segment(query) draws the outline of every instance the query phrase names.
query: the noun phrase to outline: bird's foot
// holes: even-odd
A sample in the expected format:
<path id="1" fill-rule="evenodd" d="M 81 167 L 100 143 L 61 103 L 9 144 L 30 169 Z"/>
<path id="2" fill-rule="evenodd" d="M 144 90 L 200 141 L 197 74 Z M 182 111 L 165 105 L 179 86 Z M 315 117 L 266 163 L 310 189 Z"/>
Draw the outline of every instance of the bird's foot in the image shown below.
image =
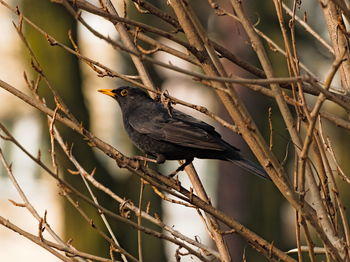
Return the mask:
<path id="1" fill-rule="evenodd" d="M 154 159 L 142 156 L 135 156 L 131 157 L 132 160 L 136 160 L 148 162 L 157 163 L 157 159 Z"/>
<path id="2" fill-rule="evenodd" d="M 176 176 L 179 172 L 184 170 L 184 167 L 181 167 L 184 165 L 182 165 L 174 171 L 167 176 L 170 178 L 172 178 Z"/>
<path id="3" fill-rule="evenodd" d="M 173 178 L 176 174 L 177 176 L 177 173 L 184 170 L 186 166 L 192 163 L 193 159 L 193 158 L 189 159 L 186 159 L 184 163 L 181 165 L 174 171 L 170 174 L 167 176 Z"/>
<path id="4" fill-rule="evenodd" d="M 118 167 L 122 168 L 126 168 L 128 165 L 130 160 L 128 158 L 124 157 L 120 158 L 122 159 L 116 158 L 115 160 L 118 166 Z"/>
<path id="5" fill-rule="evenodd" d="M 174 178 L 172 177 L 176 176 L 179 171 L 176 170 L 174 171 L 168 175 L 166 175 L 170 178 Z"/>
<path id="6" fill-rule="evenodd" d="M 165 162 L 165 157 L 162 155 L 157 155 L 157 157 L 156 159 L 150 158 L 143 156 L 134 156 L 129 158 L 129 162 L 132 161 L 134 162 L 133 167 L 134 165 L 135 170 L 139 170 L 141 168 L 141 164 L 140 161 L 144 161 L 143 164 L 145 166 L 146 166 L 148 162 L 154 163 L 161 164 Z"/>
<path id="7" fill-rule="evenodd" d="M 126 168 L 127 166 L 131 167 L 135 170 L 139 170 L 141 166 L 139 159 L 124 157 L 121 159 L 116 159 L 116 161 L 117 165 L 121 168 Z"/>
<path id="8" fill-rule="evenodd" d="M 143 156 L 134 156 L 129 159 L 138 163 L 138 166 L 136 170 L 140 169 L 141 166 L 140 161 L 144 161 L 144 166 L 146 166 L 148 162 L 159 164 L 160 164 L 164 163 L 166 159 L 165 158 L 163 155 L 157 155 L 157 157 L 156 159 L 150 158 Z"/>
<path id="9" fill-rule="evenodd" d="M 141 164 L 140 161 L 133 159 L 130 160 L 135 162 L 135 165 L 133 167 L 135 170 L 136 171 L 140 169 L 141 168 Z"/>

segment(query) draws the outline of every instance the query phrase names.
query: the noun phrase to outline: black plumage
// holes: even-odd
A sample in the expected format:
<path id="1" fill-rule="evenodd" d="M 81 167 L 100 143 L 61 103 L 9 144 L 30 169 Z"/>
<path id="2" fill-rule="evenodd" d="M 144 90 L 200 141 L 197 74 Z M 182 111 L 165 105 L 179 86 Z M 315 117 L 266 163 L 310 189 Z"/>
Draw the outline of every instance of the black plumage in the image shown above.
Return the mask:
<path id="1" fill-rule="evenodd" d="M 162 104 L 154 100 L 146 93 L 139 88 L 131 87 L 120 87 L 116 89 L 103 89 L 98 91 L 116 99 L 120 106 L 123 116 L 124 126 L 130 138 L 139 149 L 148 154 L 155 157 L 157 163 L 162 163 L 166 160 L 186 160 L 185 164 L 178 168 L 177 171 L 183 170 L 186 165 L 192 162 L 194 158 L 211 159 L 218 159 L 232 162 L 254 174 L 265 178 L 269 178 L 265 171 L 258 165 L 244 158 L 239 152 L 240 150 L 226 142 L 222 139 L 220 134 L 215 131 L 214 127 L 189 115 L 175 109 L 169 110 Z"/>

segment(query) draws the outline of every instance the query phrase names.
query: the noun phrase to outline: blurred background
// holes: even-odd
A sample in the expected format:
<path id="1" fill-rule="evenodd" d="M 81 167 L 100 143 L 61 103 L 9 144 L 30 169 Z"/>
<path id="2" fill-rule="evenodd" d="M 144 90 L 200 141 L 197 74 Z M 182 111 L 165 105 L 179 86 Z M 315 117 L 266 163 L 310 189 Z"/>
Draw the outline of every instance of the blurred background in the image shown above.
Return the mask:
<path id="1" fill-rule="evenodd" d="M 31 27 L 24 25 L 24 32 L 51 83 L 77 118 L 98 137 L 111 144 L 128 156 L 139 154 L 130 142 L 122 126 L 119 108 L 113 100 L 96 92 L 100 88 L 113 88 L 126 83 L 116 79 L 105 77 L 98 77 L 94 71 L 75 57 L 57 47 L 50 46 L 47 41 Z M 222 161 L 206 160 L 195 160 L 194 164 L 214 205 L 269 241 L 277 243 L 282 250 L 287 250 L 295 247 L 294 212 L 285 202 L 274 184 L 249 175 L 242 170 Z M 8 161 L 13 163 L 13 172 L 32 203 L 41 213 L 48 212 L 47 218 L 52 227 L 66 239 L 73 239 L 73 244 L 79 249 L 96 254 L 109 256 L 109 245 L 98 236 L 71 206 L 59 194 L 56 182 L 48 176 L 21 152 L 9 143 L 0 140 L 0 145 Z M 71 30 L 73 38 L 77 40 L 81 53 L 121 73 L 132 75 L 136 73 L 129 56 L 114 49 L 102 40 L 97 38 L 84 28 L 61 6 L 46 0 L 6 0 L 10 5 L 19 7 L 22 12 L 40 27 L 61 42 L 70 45 L 67 32 Z M 50 164 L 48 131 L 46 117 L 0 88 L 0 119 L 27 150 L 36 155 L 39 149 L 44 161 Z M 86 170 L 91 172 L 96 166 L 96 178 L 114 191 L 138 204 L 140 182 L 138 178 L 121 169 L 108 157 L 92 149 L 77 135 L 62 126 L 58 126 L 65 140 L 74 144 L 74 153 Z M 3 36 L 0 40 L 0 79 L 29 94 L 23 76 L 24 71 L 33 77 L 30 65 L 30 59 L 12 23 L 18 21 L 18 17 L 0 4 L 0 30 Z M 211 89 L 200 85 L 181 74 L 147 64 L 155 83 L 164 90 L 168 90 L 171 95 L 192 103 L 202 105 L 229 121 L 222 105 Z M 239 26 L 230 18 L 216 16 L 206 3 L 196 0 L 190 4 L 203 6 L 197 14 L 211 37 L 242 58 L 260 66 Z M 268 109 L 272 107 L 272 119 L 274 126 L 274 138 L 273 149 L 281 162 L 287 156 L 286 166 L 293 164 L 293 152 L 289 152 L 287 146 L 289 139 L 282 121 L 273 101 L 238 85 L 237 89 L 263 133 L 268 140 Z M 151 202 L 151 212 L 159 214 L 169 226 L 203 243 L 210 243 L 206 229 L 195 211 L 160 200 L 147 185 L 145 189 L 144 203 Z M 56 257 L 8 229 L 0 227 L 0 252 L 2 261 L 57 261 Z M 7 199 L 20 201 L 19 197 L 1 165 L 0 170 L 0 213 L 21 227 L 36 234 L 38 224 L 24 208 L 13 206 Z M 304 62 L 318 76 L 325 74 L 332 62 L 326 50 L 301 30 L 296 30 L 298 51 Z M 266 33 L 278 43 L 282 44 L 280 32 L 276 19 L 272 1 L 244 1 L 253 21 L 257 21 L 259 29 Z M 144 234 L 144 261 L 173 261 L 176 247 Z M 226 235 L 233 261 L 241 261 L 245 255 L 247 261 L 265 261 L 248 244 L 236 234 Z M 243 140 L 239 137 L 202 114 L 184 107 L 177 106 L 182 110 L 214 125 L 227 141 L 239 148 L 248 158 L 255 159 Z M 135 230 L 122 224 L 110 221 L 121 246 L 133 254 L 137 255 L 137 238 Z M 99 32 L 118 41 L 119 37 L 111 23 L 96 16 L 83 12 L 84 19 Z M 324 22 L 317 17 L 318 7 L 309 8 L 309 3 L 304 3 L 297 13 L 301 15 L 307 10 L 309 23 L 321 34 L 325 35 L 326 28 Z M 64 171 L 72 165 L 60 154 L 59 161 L 64 179 L 82 191 L 87 191 L 79 178 Z M 329 135 L 337 146 L 337 154 L 342 155 L 348 147 L 348 133 L 333 133 L 330 126 L 326 126 Z M 159 20 L 140 14 L 131 3 L 127 1 L 129 18 L 160 27 Z M 276 74 L 280 76 L 288 75 L 285 60 L 278 54 L 270 52 Z M 169 61 L 183 68 L 192 69 L 192 65 L 163 53 L 156 53 L 154 57 L 162 61 Z M 95 190 L 100 203 L 117 212 L 118 206 L 103 194 Z M 228 73 L 245 77 L 252 77 L 228 62 L 226 68 Z M 178 167 L 175 160 L 158 167 L 165 175 Z M 49 105 L 54 105 L 44 84 L 38 92 L 46 98 Z M 84 206 L 99 226 L 103 228 L 100 219 L 89 206 Z M 160 8 L 171 12 L 165 1 L 149 1 Z M 180 179 L 185 187 L 189 187 L 186 174 L 181 172 Z M 123 1 L 113 1 L 119 10 L 123 9 Z M 220 5 L 228 9 L 227 1 L 218 1 Z M 328 110 L 338 110 L 329 104 Z M 182 261 L 194 261 L 189 256 Z M 90 1 L 97 5 L 99 1 Z M 20 244 L 21 252 L 17 251 Z"/>

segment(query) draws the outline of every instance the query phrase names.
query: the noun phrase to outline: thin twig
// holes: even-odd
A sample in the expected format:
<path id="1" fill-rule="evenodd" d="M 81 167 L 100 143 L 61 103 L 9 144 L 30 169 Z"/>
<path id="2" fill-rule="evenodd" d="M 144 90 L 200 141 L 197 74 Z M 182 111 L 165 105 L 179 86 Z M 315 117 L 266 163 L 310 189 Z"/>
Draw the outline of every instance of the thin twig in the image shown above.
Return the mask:
<path id="1" fill-rule="evenodd" d="M 140 227 L 142 224 L 142 202 L 144 190 L 144 182 L 141 178 L 140 183 L 140 189 L 139 200 L 139 204 L 138 209 L 139 207 L 139 212 L 137 215 L 137 222 Z M 139 231 L 137 232 L 138 236 L 138 257 L 140 262 L 143 262 L 143 254 L 142 247 L 143 249 L 142 240 L 142 235 L 141 231 Z"/>
<path id="2" fill-rule="evenodd" d="M 283 8 L 289 16 L 293 17 L 304 29 L 318 41 L 332 54 L 334 55 L 334 51 L 332 47 L 309 25 L 302 19 L 293 13 L 291 9 L 284 3 L 282 3 Z"/>
<path id="3" fill-rule="evenodd" d="M 54 138 L 59 144 L 64 151 L 67 156 L 77 169 L 84 184 L 88 190 L 89 193 L 92 199 L 96 205 L 100 205 L 97 199 L 88 183 L 85 178 L 84 173 L 85 175 L 85 170 L 82 168 L 80 164 L 75 158 L 72 154 L 71 151 L 68 146 L 63 140 L 60 134 L 57 129 L 53 124 L 52 127 L 54 131 Z M 103 213 L 99 211 L 99 214 L 108 231 L 118 248 L 118 250 L 123 250 L 120 245 L 106 217 Z M 127 262 L 126 254 L 128 257 L 132 257 L 131 255 L 124 250 L 125 251 L 121 252 L 121 256 L 124 262 Z"/>

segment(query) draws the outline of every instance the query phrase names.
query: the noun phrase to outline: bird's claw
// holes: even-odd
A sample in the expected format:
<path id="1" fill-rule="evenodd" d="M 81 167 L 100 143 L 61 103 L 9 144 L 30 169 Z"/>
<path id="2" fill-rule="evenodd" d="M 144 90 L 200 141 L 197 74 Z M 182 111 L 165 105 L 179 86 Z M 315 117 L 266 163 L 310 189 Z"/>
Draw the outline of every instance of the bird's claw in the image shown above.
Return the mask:
<path id="1" fill-rule="evenodd" d="M 174 176 L 176 176 L 178 172 L 176 169 L 175 171 L 174 171 L 168 175 L 166 175 L 170 178 L 174 178 Z"/>
<path id="2" fill-rule="evenodd" d="M 123 160 L 119 161 L 116 160 L 117 164 L 120 168 L 125 168 L 129 165 L 135 170 L 139 170 L 141 166 L 140 160 L 132 158 L 124 158 Z"/>
<path id="3" fill-rule="evenodd" d="M 141 164 L 140 161 L 136 160 L 135 162 L 135 166 L 134 167 L 135 171 L 139 170 L 141 168 Z"/>
<path id="4" fill-rule="evenodd" d="M 119 168 L 126 168 L 129 162 L 126 158 L 124 158 L 121 160 L 117 159 L 115 160 Z"/>
<path id="5" fill-rule="evenodd" d="M 184 163 L 181 165 L 174 171 L 170 174 L 169 173 L 168 177 L 172 178 L 176 175 L 181 171 L 184 171 L 185 167 L 190 164 L 192 163 L 193 159 L 193 158 L 189 159 L 186 159 Z"/>
<path id="6" fill-rule="evenodd" d="M 129 159 L 131 159 L 135 161 L 143 161 L 148 162 L 157 163 L 157 160 L 155 159 L 149 158 L 142 156 L 134 156 Z"/>

